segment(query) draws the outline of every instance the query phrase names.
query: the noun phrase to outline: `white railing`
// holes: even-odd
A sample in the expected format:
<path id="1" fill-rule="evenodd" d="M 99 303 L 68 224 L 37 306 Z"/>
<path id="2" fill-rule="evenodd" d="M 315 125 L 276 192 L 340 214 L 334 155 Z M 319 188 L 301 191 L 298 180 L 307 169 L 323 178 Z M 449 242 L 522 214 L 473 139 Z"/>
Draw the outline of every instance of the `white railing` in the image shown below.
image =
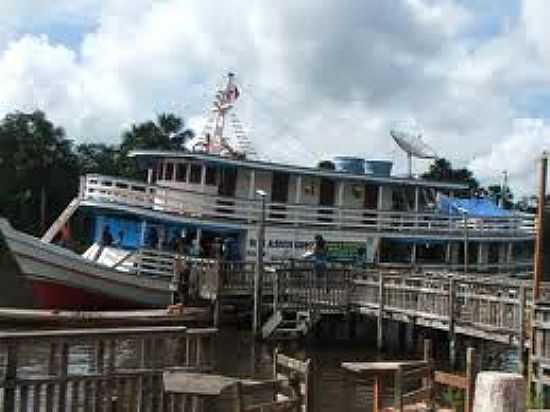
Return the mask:
<path id="1" fill-rule="evenodd" d="M 381 232 L 396 232 L 404 234 L 433 234 L 462 235 L 466 225 L 471 236 L 482 237 L 501 236 L 516 237 L 528 237 L 535 233 L 534 215 L 528 214 L 515 214 L 509 217 L 468 218 L 465 226 L 464 217 L 422 212 L 382 211 L 367 209 L 357 209 L 298 204 L 288 204 L 269 202 L 266 205 L 266 221 L 270 224 L 276 224 L 294 226 L 309 226 Z M 229 220 L 235 222 L 257 222 L 260 215 L 260 201 L 238 198 L 226 197 L 147 184 L 135 181 L 99 175 L 87 175 L 83 181 L 84 187 L 80 192 L 84 199 L 116 203 L 179 214 L 191 217 Z"/>

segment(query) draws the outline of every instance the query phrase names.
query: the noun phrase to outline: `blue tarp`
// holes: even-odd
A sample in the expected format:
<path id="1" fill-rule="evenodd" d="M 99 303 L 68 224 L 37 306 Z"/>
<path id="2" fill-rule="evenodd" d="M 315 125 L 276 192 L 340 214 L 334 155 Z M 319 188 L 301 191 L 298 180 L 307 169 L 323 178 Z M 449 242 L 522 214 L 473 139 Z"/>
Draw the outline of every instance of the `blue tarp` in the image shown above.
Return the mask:
<path id="1" fill-rule="evenodd" d="M 437 207 L 440 213 L 447 213 L 451 215 L 462 215 L 466 211 L 469 217 L 507 217 L 512 216 L 512 212 L 498 207 L 494 202 L 489 199 L 477 198 L 470 198 L 466 199 L 456 198 L 451 198 L 447 196 L 440 195 L 438 201 Z"/>

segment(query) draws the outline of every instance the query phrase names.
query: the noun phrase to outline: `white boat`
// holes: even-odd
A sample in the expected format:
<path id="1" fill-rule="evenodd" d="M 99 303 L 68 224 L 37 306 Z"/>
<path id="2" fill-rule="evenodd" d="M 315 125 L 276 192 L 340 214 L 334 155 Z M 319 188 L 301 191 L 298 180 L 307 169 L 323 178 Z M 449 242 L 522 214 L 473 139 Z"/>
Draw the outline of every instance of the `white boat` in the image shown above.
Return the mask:
<path id="1" fill-rule="evenodd" d="M 45 242 L 16 230 L 4 219 L 0 219 L 0 233 L 17 264 L 19 270 L 30 284 L 34 306 L 46 309 L 95 309 L 110 308 L 115 309 L 145 307 L 166 307 L 170 302 L 171 295 L 168 286 L 169 278 L 157 278 L 149 276 L 137 276 L 133 273 L 126 273 L 87 259 L 65 248 Z"/>
<path id="2" fill-rule="evenodd" d="M 265 260 L 280 260 L 302 257 L 317 234 L 326 241 L 328 259 L 354 262 L 363 265 L 402 265 L 449 271 L 518 271 L 530 269 L 534 236 L 534 215 L 502 210 L 486 199 L 467 199 L 468 187 L 462 184 L 423 180 L 412 176 L 391 176 L 391 162 L 341 156 L 333 160 L 334 169 L 298 166 L 265 161 L 259 158 L 233 112 L 239 92 L 231 74 L 225 87 L 218 92 L 212 108 L 211 122 L 193 151 L 136 150 L 129 154 L 142 168 L 147 180 L 141 181 L 94 174 L 82 177 L 78 195 L 39 241 L 15 232 L 4 222 L 1 227 L 23 273 L 35 283 L 44 282 L 113 296 L 125 306 L 129 301 L 151 306 L 168 303 L 167 278 L 173 271 L 174 248 L 178 243 L 189 254 L 204 258 L 213 257 L 215 239 L 224 242 L 224 258 L 231 260 L 254 260 L 257 252 L 257 231 L 261 222 L 265 228 Z M 92 220 L 91 249 L 82 257 L 48 244 L 55 240 L 77 210 Z M 61 303 L 61 292 L 43 291 L 45 301 Z M 107 228 L 113 243 L 106 248 L 98 247 Z M 227 133 L 227 124 L 236 126 L 233 141 Z"/>

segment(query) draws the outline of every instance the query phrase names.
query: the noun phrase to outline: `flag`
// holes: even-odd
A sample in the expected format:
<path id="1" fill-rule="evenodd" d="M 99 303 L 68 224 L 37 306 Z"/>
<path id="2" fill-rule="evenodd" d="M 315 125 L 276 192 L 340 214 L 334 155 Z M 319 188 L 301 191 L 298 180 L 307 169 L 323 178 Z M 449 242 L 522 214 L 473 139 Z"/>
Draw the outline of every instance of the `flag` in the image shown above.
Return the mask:
<path id="1" fill-rule="evenodd" d="M 236 85 L 232 84 L 231 84 L 228 88 L 226 92 L 226 97 L 227 103 L 231 104 L 235 102 L 236 101 L 240 94 L 240 93 Z"/>

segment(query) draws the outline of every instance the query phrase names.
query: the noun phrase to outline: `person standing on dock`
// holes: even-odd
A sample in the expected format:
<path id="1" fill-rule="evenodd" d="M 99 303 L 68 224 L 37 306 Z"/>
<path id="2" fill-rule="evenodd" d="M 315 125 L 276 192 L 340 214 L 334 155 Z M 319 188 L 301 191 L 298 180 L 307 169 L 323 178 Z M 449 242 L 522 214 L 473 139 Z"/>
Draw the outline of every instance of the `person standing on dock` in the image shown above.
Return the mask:
<path id="1" fill-rule="evenodd" d="M 169 288 L 172 290 L 172 304 L 176 304 L 178 303 L 184 306 L 188 303 L 190 274 L 191 273 L 190 262 L 182 260 L 181 256 L 178 256 L 175 261 L 173 278 Z"/>
<path id="2" fill-rule="evenodd" d="M 110 230 L 110 226 L 106 225 L 103 230 L 101 240 L 102 246 L 105 247 L 111 246 L 113 243 L 113 237 Z"/>
<path id="3" fill-rule="evenodd" d="M 319 280 L 324 276 L 325 284 L 325 289 L 328 289 L 328 281 L 326 273 L 327 256 L 326 247 L 326 243 L 321 234 L 317 234 L 314 239 L 313 255 L 314 261 L 314 270 L 316 279 Z"/>

